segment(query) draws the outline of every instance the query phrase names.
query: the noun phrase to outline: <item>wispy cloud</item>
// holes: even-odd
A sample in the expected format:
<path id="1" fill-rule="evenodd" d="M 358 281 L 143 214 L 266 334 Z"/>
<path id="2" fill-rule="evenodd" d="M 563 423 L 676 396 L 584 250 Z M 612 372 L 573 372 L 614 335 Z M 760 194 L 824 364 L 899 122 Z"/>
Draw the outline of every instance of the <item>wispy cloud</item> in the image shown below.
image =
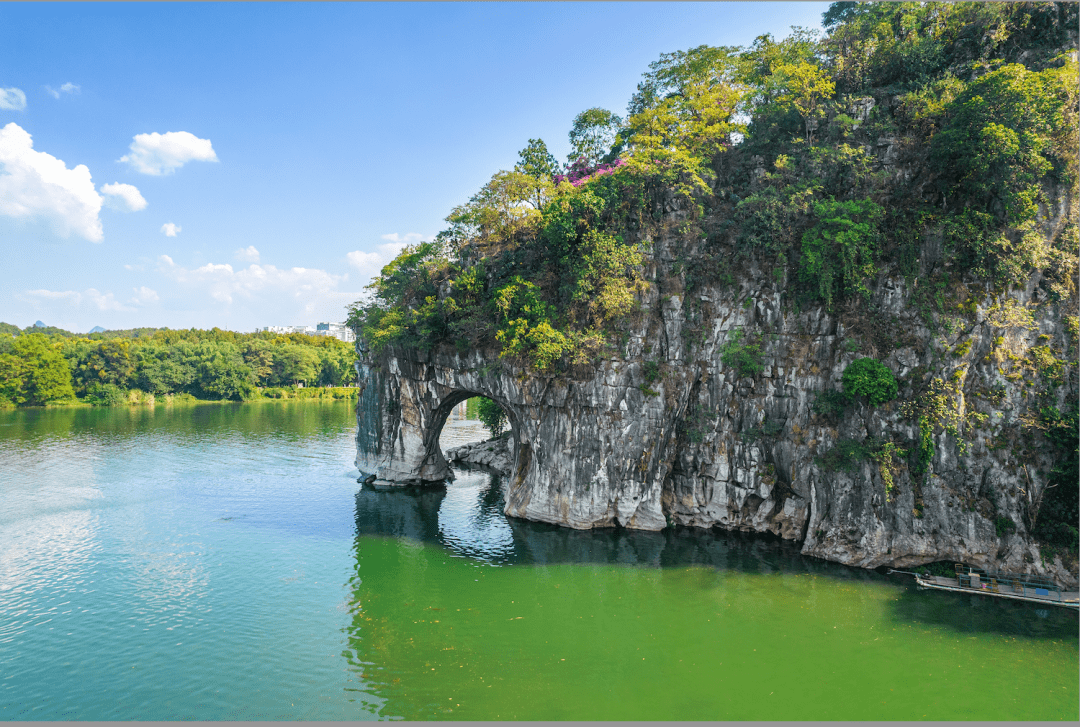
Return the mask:
<path id="1" fill-rule="evenodd" d="M 218 158 L 209 139 L 201 139 L 188 132 L 176 132 L 140 134 L 135 136 L 130 147 L 130 153 L 122 157 L 117 161 L 128 163 L 135 171 L 145 174 L 157 176 L 169 174 L 190 161 L 218 162 Z"/>
<path id="2" fill-rule="evenodd" d="M 105 201 L 110 207 L 124 211 L 138 211 L 146 208 L 148 203 L 137 188 L 132 185 L 120 183 L 104 184 L 100 189 L 101 194 L 105 196 Z"/>
<path id="3" fill-rule="evenodd" d="M 145 286 L 133 289 L 136 294 L 128 302 L 137 305 L 146 305 L 150 303 L 158 302 L 160 299 L 156 291 Z"/>
<path id="4" fill-rule="evenodd" d="M 88 168 L 84 164 L 68 169 L 63 161 L 47 153 L 33 150 L 32 136 L 14 122 L 0 129 L 0 172 L 0 214 L 19 219 L 43 219 L 49 222 L 57 234 L 65 238 L 73 233 L 93 242 L 99 242 L 104 238 L 99 214 L 104 200 L 96 191 Z"/>
<path id="5" fill-rule="evenodd" d="M 166 254 L 159 257 L 159 271 L 183 286 L 202 291 L 215 301 L 228 304 L 237 296 L 250 299 L 262 294 L 277 298 L 283 295 L 303 301 L 310 299 L 317 300 L 322 296 L 337 293 L 336 288 L 348 279 L 348 275 L 337 275 L 318 269 L 295 267 L 287 269 L 281 269 L 271 265 L 252 264 L 245 268 L 235 269 L 228 263 L 220 264 L 211 263 L 191 269 L 178 265 Z"/>
<path id="6" fill-rule="evenodd" d="M 433 239 L 431 236 L 425 236 L 419 233 L 413 232 L 400 235 L 396 232 L 392 233 L 381 235 L 381 239 L 387 240 L 395 243 L 410 244 Z"/>
<path id="7" fill-rule="evenodd" d="M 182 230 L 182 227 L 171 222 L 163 224 L 160 230 L 166 237 L 177 237 Z"/>
<path id="8" fill-rule="evenodd" d="M 247 246 L 249 247 L 239 249 L 234 252 L 234 257 L 239 260 L 250 262 L 258 263 L 260 259 L 260 252 L 252 245 Z"/>
<path id="9" fill-rule="evenodd" d="M 0 109 L 20 111 L 26 109 L 26 94 L 20 89 L 12 87 L 13 88 L 0 88 Z"/>
<path id="10" fill-rule="evenodd" d="M 56 99 L 60 98 L 61 94 L 71 94 L 73 95 L 81 93 L 81 88 L 79 85 L 69 82 L 67 82 L 60 86 L 58 90 L 54 89 L 50 86 L 45 86 L 45 91 Z"/>
<path id="11" fill-rule="evenodd" d="M 401 235 L 397 232 L 381 235 L 381 239 L 388 240 L 389 242 L 379 245 L 376 251 L 369 252 L 361 251 L 348 252 L 346 256 L 348 262 L 359 271 L 369 277 L 375 276 L 407 246 L 419 242 L 434 239 L 430 236 L 426 236 L 414 232 Z"/>
<path id="12" fill-rule="evenodd" d="M 113 293 L 102 293 L 93 287 L 83 291 L 53 291 L 45 289 L 31 290 L 24 292 L 30 299 L 42 302 L 46 301 L 65 302 L 74 307 L 93 307 L 103 311 L 133 311 L 133 308 L 126 306 L 116 299 Z"/>

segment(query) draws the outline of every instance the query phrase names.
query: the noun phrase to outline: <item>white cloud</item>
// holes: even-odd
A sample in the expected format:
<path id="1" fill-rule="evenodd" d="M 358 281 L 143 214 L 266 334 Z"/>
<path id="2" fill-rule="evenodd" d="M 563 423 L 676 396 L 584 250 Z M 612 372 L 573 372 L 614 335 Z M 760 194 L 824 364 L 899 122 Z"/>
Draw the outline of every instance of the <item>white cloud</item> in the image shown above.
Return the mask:
<path id="1" fill-rule="evenodd" d="M 137 188 L 129 184 L 117 183 L 103 185 L 100 189 L 101 194 L 105 195 L 107 204 L 111 207 L 125 211 L 138 211 L 146 208 L 148 204 Z"/>
<path id="2" fill-rule="evenodd" d="M 45 86 L 45 90 L 56 99 L 59 99 L 62 93 L 73 94 L 77 94 L 81 93 L 81 88 L 79 85 L 69 82 L 62 84 L 58 91 L 49 86 Z"/>
<path id="3" fill-rule="evenodd" d="M 118 161 L 127 163 L 137 172 L 155 176 L 169 174 L 189 161 L 219 161 L 210 140 L 199 138 L 188 132 L 176 132 L 141 134 L 135 136 L 129 148 L 131 153 L 122 157 Z"/>
<path id="4" fill-rule="evenodd" d="M 235 269 L 229 264 L 218 264 L 210 263 L 194 269 L 189 269 L 176 265 L 168 255 L 161 255 L 159 259 L 161 272 L 181 285 L 199 289 L 214 300 L 227 304 L 233 302 L 235 295 L 252 300 L 260 294 L 270 294 L 275 300 L 285 295 L 304 303 L 309 307 L 327 295 L 355 295 L 338 293 L 336 289 L 338 285 L 348 279 L 347 275 L 337 275 L 318 269 L 296 267 L 288 269 L 280 269 L 272 265 L 252 264 L 245 268 Z"/>
<path id="5" fill-rule="evenodd" d="M 346 255 L 348 262 L 362 273 L 372 277 L 380 273 L 381 269 L 392 260 L 408 245 L 417 240 L 422 239 L 417 233 L 410 233 L 403 237 L 399 237 L 396 233 L 381 237 L 393 241 L 379 246 L 376 252 L 353 251 Z"/>
<path id="6" fill-rule="evenodd" d="M 182 231 L 182 227 L 171 222 L 163 224 L 160 230 L 166 237 L 175 237 Z"/>
<path id="7" fill-rule="evenodd" d="M 95 189 L 88 168 L 82 164 L 68 170 L 64 162 L 46 153 L 34 150 L 31 135 L 13 122 L 0 129 L 0 187 L 0 214 L 16 218 L 40 218 L 49 221 L 58 235 L 68 237 L 72 232 L 92 242 L 100 242 L 104 237 L 99 215 L 103 200 Z"/>
<path id="8" fill-rule="evenodd" d="M 156 291 L 145 286 L 133 289 L 136 295 L 128 302 L 137 305 L 144 305 L 155 302 L 160 300 L 159 296 Z"/>
<path id="9" fill-rule="evenodd" d="M 252 244 L 246 248 L 237 249 L 234 253 L 234 258 L 250 262 L 258 263 L 260 259 L 260 253 Z"/>
<path id="10" fill-rule="evenodd" d="M 432 237 L 413 232 L 400 235 L 397 232 L 381 235 L 381 239 L 388 240 L 395 243 L 412 244 L 422 241 L 434 239 Z"/>
<path id="11" fill-rule="evenodd" d="M 20 89 L 12 87 L 13 88 L 0 88 L 0 109 L 20 111 L 26 108 L 26 94 Z"/>
<path id="12" fill-rule="evenodd" d="M 26 291 L 26 295 L 39 301 L 65 301 L 76 307 L 81 307 L 85 304 L 90 307 L 94 307 L 102 311 L 130 311 L 135 310 L 117 301 L 112 293 L 102 293 L 92 287 L 82 292 L 74 291 L 52 291 L 44 289 Z"/>

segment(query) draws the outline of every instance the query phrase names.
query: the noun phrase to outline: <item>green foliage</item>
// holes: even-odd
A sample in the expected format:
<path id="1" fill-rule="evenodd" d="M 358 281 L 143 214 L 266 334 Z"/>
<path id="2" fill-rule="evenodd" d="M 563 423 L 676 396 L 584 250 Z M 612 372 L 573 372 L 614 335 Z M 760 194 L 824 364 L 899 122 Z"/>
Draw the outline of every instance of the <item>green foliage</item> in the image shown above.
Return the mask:
<path id="1" fill-rule="evenodd" d="M 354 329 L 370 349 L 377 352 L 395 341 L 419 343 L 430 337 L 431 333 L 446 330 L 441 308 L 436 302 L 436 276 L 447 266 L 440 243 L 424 242 L 417 245 L 406 247 L 396 258 L 383 268 L 381 274 L 368 286 L 373 292 L 373 301 L 355 303 L 349 307 L 348 325 Z"/>
<path id="2" fill-rule="evenodd" d="M 811 406 L 813 411 L 819 414 L 831 422 L 837 422 L 844 414 L 851 404 L 851 397 L 842 391 L 830 390 L 820 392 Z"/>
<path id="3" fill-rule="evenodd" d="M 761 346 L 757 343 L 750 343 L 744 340 L 745 336 L 744 332 L 740 329 L 732 333 L 725 344 L 721 348 L 721 359 L 724 365 L 735 369 L 740 377 L 746 377 L 755 376 L 763 371 L 764 367 L 761 354 Z"/>
<path id="4" fill-rule="evenodd" d="M 807 140 L 812 142 L 814 129 L 823 115 L 821 107 L 824 101 L 832 97 L 835 91 L 835 84 L 824 69 L 814 63 L 806 60 L 792 63 L 782 63 L 773 69 L 773 81 L 780 91 L 775 98 L 775 103 L 782 109 L 792 107 L 798 111 L 806 126 Z"/>
<path id="5" fill-rule="evenodd" d="M 519 152 L 519 160 L 513 171 L 524 175 L 533 180 L 529 201 L 535 209 L 541 209 L 551 194 L 553 177 L 560 173 L 560 167 L 554 156 L 550 154 L 545 143 L 542 139 L 529 139 L 527 147 Z"/>
<path id="6" fill-rule="evenodd" d="M 634 304 L 634 295 L 638 288 L 636 270 L 644 262 L 640 250 L 624 244 L 620 238 L 591 229 L 583 236 L 579 259 L 571 268 L 571 274 L 575 283 L 571 297 L 572 306 L 578 315 L 593 328 L 615 320 L 630 313 Z"/>
<path id="7" fill-rule="evenodd" d="M 737 48 L 727 47 L 712 47 L 703 45 L 686 51 L 676 51 L 672 53 L 663 53 L 658 60 L 649 64 L 649 71 L 645 73 L 628 105 L 629 115 L 633 116 L 660 105 L 670 98 L 687 95 L 689 88 L 733 83 L 738 73 L 740 62 Z"/>
<path id="8" fill-rule="evenodd" d="M 840 471 L 853 472 L 856 468 L 858 463 L 870 457 L 873 452 L 873 447 L 862 441 L 853 439 L 841 439 L 824 454 L 816 458 L 817 463 L 828 472 Z"/>
<path id="9" fill-rule="evenodd" d="M 732 119 L 742 99 L 742 88 L 725 80 L 710 81 L 707 74 L 702 80 L 691 76 L 680 82 L 677 92 L 672 91 L 659 100 L 653 98 L 642 104 L 642 110 L 629 118 L 624 136 L 628 154 L 628 169 L 647 178 L 652 178 L 687 198 L 709 193 L 713 176 L 711 160 L 730 145 L 732 134 L 737 133 L 742 127 Z"/>
<path id="10" fill-rule="evenodd" d="M 861 462 L 870 459 L 876 463 L 885 488 L 886 499 L 891 502 L 895 499 L 896 489 L 895 476 L 903 464 L 903 459 L 907 454 L 907 450 L 890 441 L 882 441 L 871 437 L 864 440 L 843 438 L 838 440 L 835 445 L 814 461 L 826 471 L 833 472 L 838 471 L 855 472 Z"/>
<path id="11" fill-rule="evenodd" d="M 798 107 L 793 103 L 800 89 L 790 82 L 793 70 L 810 66 L 816 69 L 819 58 L 820 43 L 815 31 L 793 26 L 792 33 L 786 38 L 776 42 L 770 34 L 759 36 L 749 48 L 740 53 L 738 63 L 740 71 L 737 79 L 748 86 L 743 108 L 750 113 L 752 119 L 748 129 L 751 146 L 757 151 L 772 155 L 777 147 L 807 132 L 807 120 L 800 115 Z M 807 99 L 812 102 L 821 95 L 812 92 Z M 815 109 L 810 118 L 816 120 L 818 116 Z"/>
<path id="12" fill-rule="evenodd" d="M 1080 412 L 1074 404 L 1070 411 L 1062 412 L 1054 407 L 1045 407 L 1040 413 L 1041 424 L 1054 455 L 1055 463 L 1049 475 L 1046 490 L 1037 513 L 1037 519 L 1033 528 L 1033 535 L 1041 542 L 1054 546 L 1065 548 L 1076 555 L 1080 528 Z"/>
<path id="13" fill-rule="evenodd" d="M 740 221 L 740 242 L 750 248 L 756 248 L 771 252 L 781 252 L 788 249 L 797 237 L 796 233 L 811 210 L 814 197 L 821 187 L 808 181 L 782 185 L 780 172 L 788 162 L 785 156 L 777 160 L 778 174 L 766 174 L 764 182 L 767 186 L 737 202 L 736 211 Z"/>
<path id="14" fill-rule="evenodd" d="M 961 91 L 945 110 L 947 120 L 941 132 L 932 138 L 931 151 L 942 192 L 948 196 L 958 196 L 1010 224 L 1020 224 L 1034 218 L 1041 195 L 1039 180 L 1052 170 L 1059 178 L 1067 174 L 1069 183 L 1075 182 L 1077 66 L 1071 63 L 1035 73 L 1018 64 L 1008 64 L 974 81 Z"/>
<path id="15" fill-rule="evenodd" d="M 590 108 L 578 114 L 574 119 L 569 135 L 571 151 L 567 158 L 569 163 L 582 160 L 589 166 L 594 167 L 604 160 L 612 146 L 622 125 L 621 117 L 603 108 Z"/>
<path id="16" fill-rule="evenodd" d="M 116 385 L 111 383 L 99 383 L 95 382 L 88 387 L 85 401 L 98 406 L 117 406 L 126 404 L 128 400 L 127 396 L 127 392 Z"/>
<path id="17" fill-rule="evenodd" d="M 814 204 L 813 208 L 816 224 L 802 236 L 802 276 L 811 286 L 815 294 L 831 307 L 834 299 L 856 294 L 869 298 L 868 280 L 877 274 L 875 258 L 878 246 L 878 233 L 877 226 L 883 215 L 882 207 L 869 200 L 838 202 L 834 200 Z"/>
<path id="18" fill-rule="evenodd" d="M 845 393 L 851 397 L 864 396 L 868 399 L 871 405 L 876 406 L 890 401 L 896 397 L 898 390 L 897 382 L 891 370 L 884 364 L 876 359 L 868 358 L 854 360 L 842 373 L 842 380 Z"/>
<path id="19" fill-rule="evenodd" d="M 894 476 L 896 472 L 901 465 L 903 457 L 907 456 L 907 450 L 896 446 L 893 442 L 885 442 L 869 455 L 879 466 L 879 472 L 885 487 L 886 499 L 891 502 L 894 498 L 896 488 Z"/>
<path id="20" fill-rule="evenodd" d="M 38 333 L 28 333 L 15 338 L 11 353 L 0 354 L 0 397 L 16 405 L 40 406 L 52 401 L 72 400 L 76 397 L 71 384 L 71 375 L 63 356 L 55 344 L 51 344 L 44 334 Z"/>
<path id="21" fill-rule="evenodd" d="M 708 410 L 696 404 L 688 408 L 684 418 L 680 426 L 685 437 L 693 444 L 699 444 L 704 441 L 705 437 L 708 432 L 710 427 L 715 421 Z"/>
<path id="22" fill-rule="evenodd" d="M 340 386 L 355 382 L 354 353 L 352 345 L 333 338 L 302 335 L 246 334 L 222 331 L 177 331 L 145 329 L 136 335 L 115 335 L 93 339 L 72 336 L 48 338 L 40 333 L 22 334 L 7 345 L 8 352 L 0 353 L 0 399 L 16 405 L 43 405 L 51 402 L 81 400 L 95 404 L 149 403 L 157 396 L 173 398 L 180 394 L 204 400 L 245 400 L 260 396 L 257 386 L 293 386 L 297 384 Z"/>
<path id="23" fill-rule="evenodd" d="M 494 401 L 485 397 L 477 397 L 478 401 L 477 412 L 477 417 L 489 432 L 492 438 L 499 436 L 508 420 L 503 409 Z"/>
<path id="24" fill-rule="evenodd" d="M 894 92 L 912 88 L 954 69 L 961 78 L 984 68 L 990 59 L 1028 51 L 1033 60 L 1048 59 L 1056 48 L 1068 44 L 1078 22 L 1076 5 L 1072 3 L 984 3 L 980 2 L 880 3 L 837 2 L 832 4 L 823 17 L 823 24 L 829 32 L 824 49 L 829 58 L 839 91 L 851 94 L 875 87 L 886 87 Z"/>
<path id="25" fill-rule="evenodd" d="M 933 436 L 937 430 L 942 430 L 956 438 L 961 452 L 966 451 L 967 443 L 960 439 L 962 422 L 956 397 L 961 393 L 958 381 L 947 382 L 936 378 L 931 380 L 927 388 L 914 399 L 904 402 L 901 406 L 901 412 L 903 416 L 917 421 L 919 429 L 917 445 L 914 451 L 915 461 L 913 470 L 917 475 L 926 472 L 935 454 Z"/>
<path id="26" fill-rule="evenodd" d="M 526 234 L 535 228 L 541 218 L 539 210 L 531 201 L 541 202 L 549 196 L 553 188 L 549 180 L 518 171 L 498 171 L 490 181 L 465 204 L 454 208 L 446 219 L 452 226 L 447 232 L 448 238 L 458 242 L 474 239 L 513 242 L 518 235 Z"/>
<path id="27" fill-rule="evenodd" d="M 1007 516 L 998 516 L 995 521 L 995 528 L 997 536 L 1000 538 L 1012 533 L 1016 532 L 1016 525 L 1014 521 Z"/>

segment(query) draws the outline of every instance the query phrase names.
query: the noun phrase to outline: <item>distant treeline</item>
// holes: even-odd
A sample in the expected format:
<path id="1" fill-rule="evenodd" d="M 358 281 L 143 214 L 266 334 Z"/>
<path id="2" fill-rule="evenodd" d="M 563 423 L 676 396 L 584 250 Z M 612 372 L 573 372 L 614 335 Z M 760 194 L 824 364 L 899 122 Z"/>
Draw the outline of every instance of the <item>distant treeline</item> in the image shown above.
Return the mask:
<path id="1" fill-rule="evenodd" d="M 220 330 L 179 330 L 144 328 L 79 335 L 53 327 L 20 329 L 8 323 L 0 323 L 0 407 L 44 405 L 48 403 L 80 402 L 104 405 L 147 402 L 157 397 L 210 400 L 248 400 L 266 396 L 278 398 L 289 395 L 280 388 L 350 386 L 356 381 L 354 345 L 329 337 L 318 337 L 300 334 L 242 333 Z"/>

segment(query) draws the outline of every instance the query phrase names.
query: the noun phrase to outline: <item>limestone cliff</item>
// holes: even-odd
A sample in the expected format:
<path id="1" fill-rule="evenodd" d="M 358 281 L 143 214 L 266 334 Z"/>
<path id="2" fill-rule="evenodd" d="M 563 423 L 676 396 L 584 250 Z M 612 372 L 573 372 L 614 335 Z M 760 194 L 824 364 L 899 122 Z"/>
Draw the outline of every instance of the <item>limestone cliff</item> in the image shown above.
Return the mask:
<path id="1" fill-rule="evenodd" d="M 1032 370 L 1016 364 L 1017 355 L 1037 344 L 1075 350 L 1066 325 L 1067 308 L 1042 300 L 1038 278 L 1006 298 L 972 284 L 966 319 L 950 332 L 931 333 L 913 305 L 903 278 L 883 276 L 871 302 L 876 315 L 831 314 L 820 308 L 798 311 L 781 303 L 784 283 L 751 266 L 737 286 L 705 286 L 690 301 L 684 296 L 682 276 L 671 270 L 695 250 L 670 227 L 653 245 L 643 306 L 650 312 L 630 334 L 621 357 L 595 361 L 594 368 L 577 377 L 548 377 L 500 360 L 496 352 L 476 350 L 463 354 L 450 347 L 424 351 L 394 348 L 375 358 L 361 351 L 358 467 L 387 483 L 438 483 L 449 474 L 437 437 L 447 415 L 462 399 L 483 394 L 506 410 L 516 445 L 505 510 L 510 515 L 579 528 L 616 526 L 652 530 L 677 525 L 772 533 L 802 543 L 804 553 L 851 565 L 904 567 L 938 560 L 957 560 L 1001 570 L 1049 572 L 1073 584 L 1077 578 L 1059 563 L 1044 563 L 1024 528 L 1031 502 L 1042 494 L 1050 464 L 1047 453 L 1024 449 L 1024 425 Z M 927 474 L 918 478 L 899 463 L 887 494 L 881 465 L 869 458 L 850 471 L 827 471 L 819 457 L 843 438 L 915 440 L 918 428 L 892 404 L 873 408 L 862 402 L 833 423 L 811 408 L 820 392 L 838 388 L 844 367 L 860 356 L 882 353 L 882 339 L 890 346 L 884 360 L 900 380 L 903 394 L 934 377 L 956 383 L 948 402 L 957 409 L 960 437 L 939 432 Z M 736 330 L 760 331 L 764 369 L 758 376 L 743 376 L 722 362 L 721 349 Z M 1075 396 L 1075 370 L 1063 374 L 1072 385 L 1058 388 L 1061 405 Z M 692 357 L 685 342 L 687 322 L 700 321 Z M 922 265 L 933 266 L 935 240 L 930 237 Z M 998 519 L 1010 519 L 1016 531 L 999 533 Z M 657 361 L 657 380 L 647 381 L 647 365 Z"/>

